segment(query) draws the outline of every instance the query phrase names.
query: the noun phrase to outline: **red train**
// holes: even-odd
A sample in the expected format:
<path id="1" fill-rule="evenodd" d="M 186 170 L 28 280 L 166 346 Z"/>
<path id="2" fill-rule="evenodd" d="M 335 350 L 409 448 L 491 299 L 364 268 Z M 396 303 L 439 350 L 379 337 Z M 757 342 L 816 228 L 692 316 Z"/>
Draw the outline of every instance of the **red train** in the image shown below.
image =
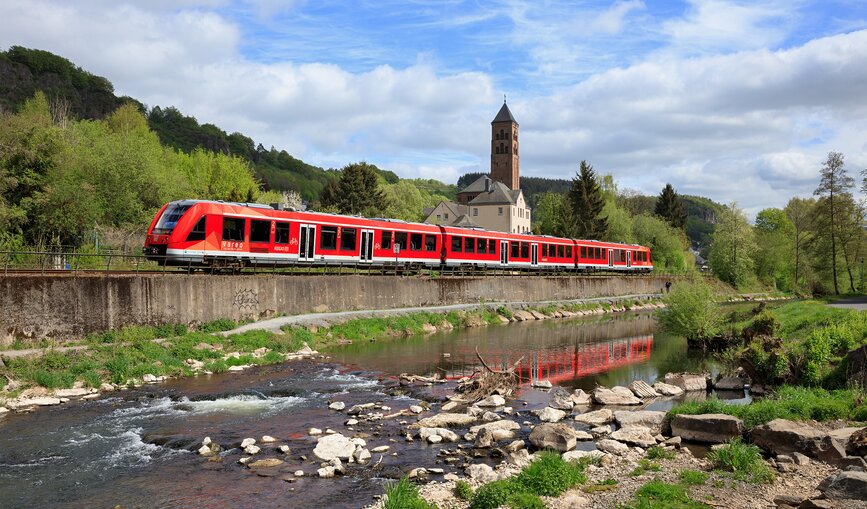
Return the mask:
<path id="1" fill-rule="evenodd" d="M 392 219 L 373 219 L 324 213 L 284 210 L 259 204 L 194 200 L 173 201 L 162 207 L 150 224 L 144 248 L 145 256 L 161 264 L 177 266 L 223 268 L 238 270 L 246 266 L 279 267 L 302 265 L 360 265 L 416 268 L 427 267 L 503 268 L 526 270 L 616 271 L 649 272 L 653 268 L 650 250 L 644 246 L 569 239 L 527 234 L 516 234 L 406 222 Z"/>

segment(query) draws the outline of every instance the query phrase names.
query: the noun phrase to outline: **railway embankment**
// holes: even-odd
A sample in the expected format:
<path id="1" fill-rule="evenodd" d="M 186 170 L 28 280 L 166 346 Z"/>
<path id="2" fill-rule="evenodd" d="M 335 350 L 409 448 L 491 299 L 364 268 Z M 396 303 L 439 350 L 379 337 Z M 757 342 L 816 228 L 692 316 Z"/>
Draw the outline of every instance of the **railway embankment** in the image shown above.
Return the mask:
<path id="1" fill-rule="evenodd" d="M 230 276 L 174 274 L 110 274 L 33 275 L 29 274 L 9 275 L 0 278 L 0 343 L 37 341 L 44 338 L 67 339 L 82 337 L 89 333 L 132 325 L 187 324 L 205 323 L 220 319 L 257 320 L 273 316 L 348 311 L 506 302 L 537 303 L 660 293 L 671 276 L 569 276 L 404 277 L 367 275 L 268 275 Z"/>

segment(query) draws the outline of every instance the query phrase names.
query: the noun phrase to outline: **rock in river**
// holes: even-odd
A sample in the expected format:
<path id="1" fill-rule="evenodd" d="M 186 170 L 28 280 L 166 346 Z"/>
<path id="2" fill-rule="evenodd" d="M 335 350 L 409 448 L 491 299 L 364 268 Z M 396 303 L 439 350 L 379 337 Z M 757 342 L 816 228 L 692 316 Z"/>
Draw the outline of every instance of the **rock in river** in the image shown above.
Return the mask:
<path id="1" fill-rule="evenodd" d="M 610 389 L 602 387 L 597 387 L 592 394 L 592 398 L 596 403 L 604 405 L 637 405 L 641 404 L 641 400 L 634 395 L 630 389 L 620 386 L 616 386 Z"/>
<path id="2" fill-rule="evenodd" d="M 436 428 L 443 427 L 451 427 L 449 426 L 460 427 L 467 426 L 475 422 L 477 418 L 469 414 L 447 413 L 440 413 L 433 416 L 427 417 L 419 420 L 413 427 L 417 428 L 430 427 Z"/>
<path id="3" fill-rule="evenodd" d="M 352 456 L 355 451 L 356 445 L 350 438 L 346 437 L 339 433 L 327 435 L 319 439 L 317 444 L 313 451 L 314 456 L 322 460 L 329 461 L 336 458 L 347 460 Z"/>
<path id="4" fill-rule="evenodd" d="M 561 452 L 565 452 L 574 449 L 577 443 L 577 435 L 576 430 L 563 423 L 545 423 L 539 425 L 534 428 L 529 437 L 530 442 L 539 449 L 553 449 Z"/>
<path id="5" fill-rule="evenodd" d="M 679 414 L 671 422 L 672 434 L 686 440 L 713 443 L 724 443 L 731 439 L 742 436 L 744 432 L 744 422 L 733 416 L 722 414 L 709 414 L 691 415 Z"/>

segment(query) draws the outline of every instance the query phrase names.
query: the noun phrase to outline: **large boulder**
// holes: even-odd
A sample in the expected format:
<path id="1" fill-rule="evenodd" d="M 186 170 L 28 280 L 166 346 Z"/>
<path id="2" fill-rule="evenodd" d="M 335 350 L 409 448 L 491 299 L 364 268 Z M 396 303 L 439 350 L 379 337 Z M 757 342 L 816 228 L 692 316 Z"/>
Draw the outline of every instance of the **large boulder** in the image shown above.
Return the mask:
<path id="1" fill-rule="evenodd" d="M 744 380 L 739 377 L 733 376 L 727 377 L 722 377 L 714 383 L 714 389 L 719 390 L 723 390 L 742 391 L 745 387 Z"/>
<path id="2" fill-rule="evenodd" d="M 637 380 L 630 383 L 628 387 L 633 393 L 636 397 L 644 399 L 654 398 L 661 395 L 649 385 L 642 380 Z"/>
<path id="3" fill-rule="evenodd" d="M 570 393 L 564 389 L 559 387 L 553 390 L 552 389 L 551 399 L 548 405 L 552 408 L 560 410 L 571 411 L 575 404 Z"/>
<path id="4" fill-rule="evenodd" d="M 666 417 L 666 412 L 645 410 L 635 411 L 622 410 L 614 412 L 614 417 L 620 427 L 626 427 L 636 426 L 649 428 L 654 434 L 663 433 L 668 427 L 668 421 Z"/>
<path id="5" fill-rule="evenodd" d="M 540 449 L 552 449 L 561 452 L 565 452 L 574 449 L 577 444 L 577 431 L 565 424 L 561 423 L 545 423 L 539 425 L 534 428 L 529 437 L 529 441 L 536 447 Z"/>
<path id="6" fill-rule="evenodd" d="M 438 443 L 442 441 L 451 442 L 456 442 L 459 438 L 457 434 L 446 428 L 427 427 L 419 429 L 419 434 L 420 439 L 433 443 Z M 438 437 L 440 440 L 431 440 L 432 437 Z"/>
<path id="7" fill-rule="evenodd" d="M 791 454 L 795 451 L 831 464 L 839 464 L 846 456 L 846 445 L 851 435 L 856 432 L 858 428 L 844 428 L 828 432 L 816 428 L 806 423 L 791 421 L 783 419 L 776 419 L 766 424 L 755 427 L 751 433 L 752 442 L 769 452 L 776 454 Z"/>
<path id="8" fill-rule="evenodd" d="M 574 419 L 575 421 L 592 426 L 598 426 L 612 422 L 614 415 L 612 411 L 608 409 L 599 409 L 601 410 L 592 411 L 577 415 Z"/>
<path id="9" fill-rule="evenodd" d="M 330 461 L 336 458 L 343 460 L 347 460 L 355 453 L 356 444 L 353 440 L 338 433 L 326 435 L 319 439 L 312 453 L 318 458 L 325 461 Z"/>
<path id="10" fill-rule="evenodd" d="M 609 435 L 610 439 L 646 448 L 658 444 L 653 434 L 649 428 L 638 426 L 631 426 L 624 428 L 620 428 Z"/>
<path id="11" fill-rule="evenodd" d="M 546 407 L 541 410 L 537 411 L 536 413 L 540 420 L 547 422 L 557 422 L 565 418 L 566 414 L 564 411 L 556 409 L 550 407 Z"/>
<path id="12" fill-rule="evenodd" d="M 683 389 L 677 386 L 668 384 L 661 382 L 657 382 L 652 385 L 653 389 L 663 396 L 677 396 L 684 393 Z"/>
<path id="13" fill-rule="evenodd" d="M 867 426 L 851 434 L 846 445 L 846 453 L 853 456 L 867 456 Z"/>
<path id="14" fill-rule="evenodd" d="M 611 439 L 602 439 L 597 442 L 596 445 L 599 450 L 608 453 L 620 456 L 625 454 L 629 451 L 629 447 L 625 444 Z"/>
<path id="15" fill-rule="evenodd" d="M 835 474 L 827 478 L 818 486 L 818 490 L 822 492 L 826 498 L 832 500 L 836 499 L 857 500 L 867 501 L 867 472 L 859 471 L 843 471 Z"/>
<path id="16" fill-rule="evenodd" d="M 671 422 L 671 434 L 680 437 L 685 440 L 712 443 L 724 443 L 733 438 L 741 437 L 745 431 L 743 421 L 733 416 L 722 414 L 709 414 L 689 415 L 679 414 Z"/>
<path id="17" fill-rule="evenodd" d="M 444 413 L 446 412 L 427 417 L 419 420 L 416 424 L 411 425 L 416 428 L 429 427 L 437 428 L 442 427 L 464 427 L 476 422 L 477 418 L 475 416 L 467 414 L 451 413 Z"/>
<path id="18" fill-rule="evenodd" d="M 706 391 L 708 387 L 709 378 L 708 374 L 679 373 L 667 373 L 664 378 L 664 382 L 667 384 L 676 386 L 687 392 L 694 391 Z"/>
<path id="19" fill-rule="evenodd" d="M 576 389 L 571 396 L 574 405 L 588 405 L 592 403 L 591 395 L 587 393 L 581 389 Z"/>
<path id="20" fill-rule="evenodd" d="M 470 427 L 469 432 L 475 434 L 484 428 L 491 430 L 491 431 L 504 430 L 512 431 L 520 429 L 521 426 L 517 422 L 506 419 L 496 421 L 477 425 Z"/>
<path id="21" fill-rule="evenodd" d="M 593 400 L 598 404 L 607 405 L 637 405 L 641 404 L 641 400 L 634 395 L 630 389 L 620 386 L 616 386 L 610 389 L 603 387 L 598 387 L 593 391 L 592 396 Z"/>
<path id="22" fill-rule="evenodd" d="M 500 395 L 494 394 L 476 403 L 477 406 L 482 407 L 497 407 L 504 406 L 506 402 L 504 398 Z"/>

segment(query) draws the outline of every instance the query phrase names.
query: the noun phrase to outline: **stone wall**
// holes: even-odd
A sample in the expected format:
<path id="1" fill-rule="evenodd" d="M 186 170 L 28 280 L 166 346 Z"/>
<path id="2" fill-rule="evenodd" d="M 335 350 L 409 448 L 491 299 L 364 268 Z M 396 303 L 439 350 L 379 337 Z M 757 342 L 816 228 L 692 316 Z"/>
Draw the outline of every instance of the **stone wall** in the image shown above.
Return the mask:
<path id="1" fill-rule="evenodd" d="M 415 307 L 482 302 L 515 301 L 531 302 L 659 293 L 666 279 L 662 277 L 610 276 L 578 277 L 496 277 L 435 278 L 354 275 L 338 276 L 269 275 L 227 276 L 172 274 L 104 274 L 80 275 L 13 275 L 0 278 L 0 345 L 17 339 L 29 340 L 47 337 L 68 338 L 131 324 L 149 324 L 206 322 L 222 318 L 256 318 L 277 313 L 288 314 L 365 309 Z"/>

